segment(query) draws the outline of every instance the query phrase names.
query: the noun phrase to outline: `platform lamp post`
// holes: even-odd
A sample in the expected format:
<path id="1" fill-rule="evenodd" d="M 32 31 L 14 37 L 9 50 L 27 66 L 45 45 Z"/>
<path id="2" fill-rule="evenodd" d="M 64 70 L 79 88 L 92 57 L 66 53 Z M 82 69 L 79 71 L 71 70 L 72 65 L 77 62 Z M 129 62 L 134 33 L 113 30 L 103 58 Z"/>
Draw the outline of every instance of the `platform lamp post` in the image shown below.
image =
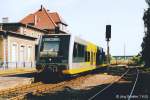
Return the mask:
<path id="1" fill-rule="evenodd" d="M 106 35 L 107 47 L 107 64 L 110 65 L 110 60 L 109 47 L 109 43 L 111 36 L 111 25 L 106 25 Z"/>

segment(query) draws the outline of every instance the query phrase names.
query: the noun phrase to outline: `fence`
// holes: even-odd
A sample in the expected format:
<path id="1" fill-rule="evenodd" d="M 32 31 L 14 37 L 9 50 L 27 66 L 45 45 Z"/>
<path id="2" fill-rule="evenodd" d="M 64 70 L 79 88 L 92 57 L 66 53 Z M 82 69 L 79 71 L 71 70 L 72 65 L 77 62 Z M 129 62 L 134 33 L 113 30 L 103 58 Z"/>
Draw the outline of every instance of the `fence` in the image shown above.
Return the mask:
<path id="1" fill-rule="evenodd" d="M 35 67 L 35 62 L 0 62 L 0 70 L 11 69 L 24 68 L 30 68 Z"/>

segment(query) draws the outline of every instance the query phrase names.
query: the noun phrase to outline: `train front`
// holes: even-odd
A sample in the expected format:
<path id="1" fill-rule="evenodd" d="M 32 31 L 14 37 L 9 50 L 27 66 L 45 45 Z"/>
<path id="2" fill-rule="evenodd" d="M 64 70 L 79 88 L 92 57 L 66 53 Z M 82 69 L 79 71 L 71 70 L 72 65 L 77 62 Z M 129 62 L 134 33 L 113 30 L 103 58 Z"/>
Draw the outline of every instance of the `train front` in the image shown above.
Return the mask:
<path id="1" fill-rule="evenodd" d="M 67 69 L 68 65 L 69 48 L 70 36 L 71 35 L 58 35 L 60 34 L 56 35 L 57 34 L 53 35 L 46 35 L 42 36 L 41 43 L 40 41 L 39 48 L 39 53 L 36 68 L 39 72 L 44 72 L 55 73 L 62 74 L 62 71 L 66 69 Z"/>

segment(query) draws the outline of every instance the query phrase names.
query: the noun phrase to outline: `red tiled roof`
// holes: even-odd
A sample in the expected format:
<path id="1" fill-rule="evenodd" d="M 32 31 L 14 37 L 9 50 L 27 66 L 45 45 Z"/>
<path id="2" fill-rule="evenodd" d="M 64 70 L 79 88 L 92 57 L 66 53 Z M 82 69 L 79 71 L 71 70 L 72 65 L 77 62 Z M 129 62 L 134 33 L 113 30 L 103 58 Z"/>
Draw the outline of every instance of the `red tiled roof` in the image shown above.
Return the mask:
<path id="1" fill-rule="evenodd" d="M 50 11 L 49 16 L 51 16 L 51 17 L 55 23 L 62 23 L 67 25 L 65 21 L 60 17 L 62 16 L 58 16 L 60 15 L 56 12 L 51 12 Z"/>
<path id="2" fill-rule="evenodd" d="M 56 22 L 55 24 L 55 20 L 54 22 L 51 16 L 49 16 L 49 14 L 45 8 L 41 7 L 42 8 L 33 14 L 31 14 L 27 16 L 19 22 L 25 24 L 32 24 L 36 27 L 42 29 L 49 29 L 47 30 L 55 29 L 56 26 L 57 28 Z M 35 21 L 36 19 L 36 23 Z"/>
<path id="3" fill-rule="evenodd" d="M 54 13 L 49 13 L 49 17 L 50 15 L 51 17 L 55 23 L 57 23 L 61 22 L 61 21 L 58 14 L 56 13 L 58 12 L 52 12 Z"/>
<path id="4" fill-rule="evenodd" d="M 25 23 L 34 23 L 34 14 L 29 14 L 29 15 L 25 17 L 27 18 L 25 18 L 20 22 Z"/>

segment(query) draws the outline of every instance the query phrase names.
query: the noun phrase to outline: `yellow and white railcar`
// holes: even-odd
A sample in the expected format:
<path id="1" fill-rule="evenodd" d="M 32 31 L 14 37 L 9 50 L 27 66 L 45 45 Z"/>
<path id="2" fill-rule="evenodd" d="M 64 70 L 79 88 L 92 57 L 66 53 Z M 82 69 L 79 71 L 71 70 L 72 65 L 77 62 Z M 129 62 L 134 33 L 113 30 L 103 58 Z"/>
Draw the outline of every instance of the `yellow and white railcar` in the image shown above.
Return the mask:
<path id="1" fill-rule="evenodd" d="M 46 35 L 42 36 L 41 41 L 39 46 L 39 50 L 37 64 L 37 70 L 52 70 L 50 71 L 54 73 L 54 72 L 59 73 L 66 75 L 72 75 L 88 71 L 93 70 L 101 66 L 105 66 L 104 61 L 105 57 L 105 53 L 103 52 L 103 48 L 96 45 L 90 42 L 84 40 L 78 37 L 74 36 L 70 34 L 49 34 L 51 35 Z"/>

